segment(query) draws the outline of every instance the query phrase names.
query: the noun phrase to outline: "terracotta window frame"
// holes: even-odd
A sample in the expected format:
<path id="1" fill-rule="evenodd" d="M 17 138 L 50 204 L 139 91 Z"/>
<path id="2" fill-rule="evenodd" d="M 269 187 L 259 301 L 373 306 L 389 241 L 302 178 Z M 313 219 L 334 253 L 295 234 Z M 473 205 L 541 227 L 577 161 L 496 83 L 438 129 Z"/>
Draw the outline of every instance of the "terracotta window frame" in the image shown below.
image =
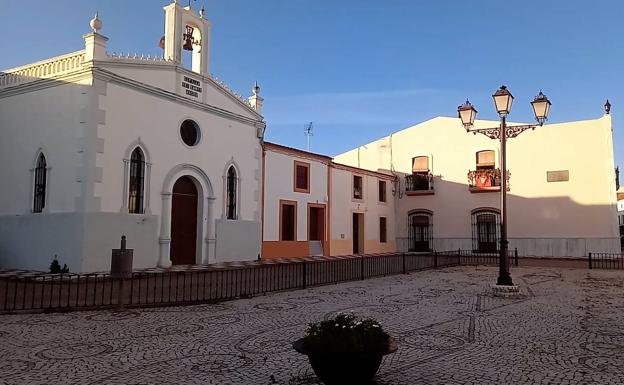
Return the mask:
<path id="1" fill-rule="evenodd" d="M 387 203 L 387 184 L 386 180 L 378 179 L 378 202 L 381 203 Z M 382 196 L 381 192 L 384 191 Z M 383 190 L 382 189 L 382 184 L 383 186 Z"/>
<path id="2" fill-rule="evenodd" d="M 296 160 L 294 161 L 293 172 L 293 190 L 294 192 L 305 193 L 310 193 L 310 172 L 311 170 L 310 163 L 298 161 Z M 299 166 L 304 167 L 307 169 L 307 187 L 306 189 L 302 189 L 297 187 L 297 170 Z"/>
<path id="3" fill-rule="evenodd" d="M 285 200 L 279 200 L 279 241 L 293 242 L 297 240 L 297 201 Z M 283 218 L 283 206 L 294 206 L 293 225 L 293 239 L 286 239 L 288 240 L 283 239 L 283 225 L 284 227 Z"/>

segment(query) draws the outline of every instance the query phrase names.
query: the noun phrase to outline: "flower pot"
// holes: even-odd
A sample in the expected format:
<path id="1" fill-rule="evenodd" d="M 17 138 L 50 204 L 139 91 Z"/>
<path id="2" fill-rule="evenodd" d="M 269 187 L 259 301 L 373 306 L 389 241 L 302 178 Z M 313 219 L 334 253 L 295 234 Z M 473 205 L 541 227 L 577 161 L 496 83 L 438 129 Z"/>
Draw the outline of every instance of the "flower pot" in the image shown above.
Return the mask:
<path id="1" fill-rule="evenodd" d="M 303 343 L 303 339 L 299 339 L 293 343 L 293 347 L 297 352 L 307 355 L 310 363 L 317 377 L 327 385 L 361 385 L 371 383 L 380 366 L 383 356 L 394 352 L 398 349 L 396 343 L 391 339 L 385 352 L 373 353 L 368 353 L 364 352 L 355 354 L 329 354 L 325 352 L 313 352 L 306 349 Z"/>

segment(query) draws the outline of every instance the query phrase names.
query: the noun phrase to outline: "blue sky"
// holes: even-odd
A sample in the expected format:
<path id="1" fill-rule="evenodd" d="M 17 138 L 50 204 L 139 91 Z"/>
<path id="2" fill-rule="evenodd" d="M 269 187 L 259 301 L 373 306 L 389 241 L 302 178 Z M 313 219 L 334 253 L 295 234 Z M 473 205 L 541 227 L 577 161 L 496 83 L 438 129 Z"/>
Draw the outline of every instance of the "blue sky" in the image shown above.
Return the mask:
<path id="1" fill-rule="evenodd" d="M 268 140 L 305 149 L 304 124 L 314 121 L 313 151 L 333 155 L 432 117 L 440 115 L 455 115 L 457 106 L 468 97 L 480 112 L 479 118 L 496 118 L 490 96 L 500 84 L 507 84 L 516 97 L 511 119 L 515 121 L 533 121 L 529 100 L 541 89 L 552 101 L 551 122 L 597 118 L 602 115 L 605 99 L 609 98 L 613 106 L 616 159 L 620 165 L 624 160 L 621 110 L 624 103 L 624 2 L 617 0 L 586 1 L 578 0 L 469 1 L 359 0 L 200 0 L 192 3 L 196 9 L 204 5 L 213 27 L 211 54 L 211 71 L 241 94 L 248 95 L 254 81 L 259 80 L 265 102 Z M 70 0 L 34 1 L 0 0 L 0 68 L 7 68 L 83 48 L 82 37 L 95 10 L 99 10 L 104 25 L 102 33 L 109 38 L 108 51 L 157 55 L 161 53 L 157 45 L 164 28 L 162 7 L 168 0 Z"/>

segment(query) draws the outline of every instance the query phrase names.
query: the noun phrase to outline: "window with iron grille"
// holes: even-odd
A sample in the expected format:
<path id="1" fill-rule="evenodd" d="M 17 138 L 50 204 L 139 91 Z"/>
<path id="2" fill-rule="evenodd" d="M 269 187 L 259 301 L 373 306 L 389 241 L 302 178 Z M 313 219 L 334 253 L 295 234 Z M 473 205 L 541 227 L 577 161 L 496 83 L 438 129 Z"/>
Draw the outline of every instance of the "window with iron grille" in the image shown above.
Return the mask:
<path id="1" fill-rule="evenodd" d="M 237 201 L 237 174 L 234 166 L 230 166 L 227 173 L 227 177 L 226 184 L 227 184 L 226 205 L 227 219 L 233 220 L 237 219 L 236 205 Z"/>
<path id="2" fill-rule="evenodd" d="M 33 212 L 38 213 L 42 212 L 46 204 L 45 200 L 46 196 L 47 178 L 47 162 L 45 157 L 43 153 L 41 153 L 37 160 L 34 176 L 34 193 Z"/>
<path id="3" fill-rule="evenodd" d="M 385 202 L 387 201 L 386 196 L 386 181 L 379 180 L 378 183 L 378 196 L 379 202 Z"/>
<path id="4" fill-rule="evenodd" d="M 128 209 L 129 213 L 138 214 L 142 214 L 144 211 L 144 190 L 145 168 L 145 157 L 142 150 L 138 147 L 132 151 L 130 162 L 129 187 Z"/>
<path id="5" fill-rule="evenodd" d="M 408 251 L 413 252 L 427 252 L 433 250 L 432 239 L 432 213 L 428 211 L 414 211 L 409 213 L 408 218 Z"/>
<path id="6" fill-rule="evenodd" d="M 494 253 L 499 249 L 500 229 L 500 215 L 497 210 L 489 209 L 479 210 L 473 211 L 471 220 L 472 224 L 472 233 L 473 251 L 475 252 L 488 253 Z"/>
<path id="7" fill-rule="evenodd" d="M 381 217 L 379 218 L 380 238 L 380 243 L 386 243 L 387 241 L 387 218 L 385 217 Z"/>

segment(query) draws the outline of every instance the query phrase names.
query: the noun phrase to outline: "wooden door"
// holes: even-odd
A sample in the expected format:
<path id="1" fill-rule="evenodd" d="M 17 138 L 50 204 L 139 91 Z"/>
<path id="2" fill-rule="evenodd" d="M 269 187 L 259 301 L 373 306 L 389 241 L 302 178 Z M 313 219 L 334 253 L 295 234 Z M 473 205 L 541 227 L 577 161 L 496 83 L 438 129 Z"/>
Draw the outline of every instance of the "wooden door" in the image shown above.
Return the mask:
<path id="1" fill-rule="evenodd" d="M 185 176 L 178 179 L 175 183 L 173 189 L 171 223 L 171 243 L 170 254 L 171 260 L 173 265 L 188 264 L 196 264 L 197 237 L 198 195 L 195 183 L 188 177 Z"/>

